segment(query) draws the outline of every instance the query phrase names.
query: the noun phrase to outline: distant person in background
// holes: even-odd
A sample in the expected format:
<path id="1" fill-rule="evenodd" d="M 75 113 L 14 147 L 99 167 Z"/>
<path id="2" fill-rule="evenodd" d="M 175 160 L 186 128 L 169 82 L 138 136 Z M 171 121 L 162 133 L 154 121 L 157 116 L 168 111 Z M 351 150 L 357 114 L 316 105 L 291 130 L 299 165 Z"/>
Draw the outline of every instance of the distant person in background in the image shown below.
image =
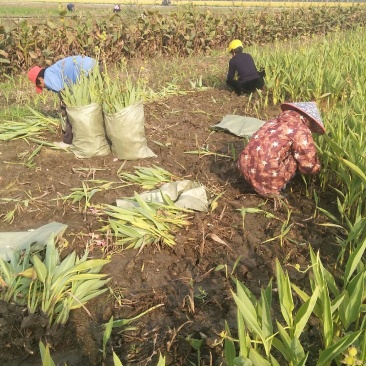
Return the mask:
<path id="1" fill-rule="evenodd" d="M 67 10 L 70 12 L 74 12 L 75 8 L 75 4 L 74 3 L 71 3 L 67 4 Z"/>
<path id="2" fill-rule="evenodd" d="M 70 56 L 60 60 L 50 66 L 44 68 L 37 66 L 31 68 L 28 73 L 28 77 L 31 82 L 35 84 L 37 93 L 41 93 L 44 88 L 58 94 L 60 98 L 62 115 L 64 117 L 66 126 L 64 132 L 63 143 L 67 144 L 71 144 L 73 139 L 72 128 L 67 116 L 66 110 L 66 106 L 63 101 L 60 92 L 68 85 L 76 83 L 82 73 L 83 72 L 88 73 L 98 63 L 95 59 L 88 57 L 78 55 L 80 56 Z"/>
<path id="3" fill-rule="evenodd" d="M 113 12 L 117 12 L 117 13 L 121 11 L 120 5 L 118 4 L 117 3 L 114 7 Z"/>
<path id="4" fill-rule="evenodd" d="M 254 189 L 261 196 L 274 199 L 276 209 L 281 200 L 281 193 L 297 171 L 303 174 L 314 174 L 320 171 L 320 163 L 317 157 L 316 147 L 312 137 L 312 133 L 325 134 L 325 129 L 315 102 L 302 102 L 298 103 L 285 103 L 281 104 L 282 113 L 264 124 L 250 139 L 247 145 L 238 158 L 238 167 L 245 179 Z"/>
<path id="5" fill-rule="evenodd" d="M 235 91 L 238 96 L 244 93 L 248 94 L 254 92 L 258 89 L 262 90 L 264 86 L 264 78 L 265 74 L 264 70 L 258 72 L 253 59 L 251 55 L 243 52 L 243 45 L 241 41 L 236 39 L 231 42 L 228 47 L 228 51 L 231 53 L 232 57 L 229 62 L 229 68 L 227 76 L 226 84 Z"/>

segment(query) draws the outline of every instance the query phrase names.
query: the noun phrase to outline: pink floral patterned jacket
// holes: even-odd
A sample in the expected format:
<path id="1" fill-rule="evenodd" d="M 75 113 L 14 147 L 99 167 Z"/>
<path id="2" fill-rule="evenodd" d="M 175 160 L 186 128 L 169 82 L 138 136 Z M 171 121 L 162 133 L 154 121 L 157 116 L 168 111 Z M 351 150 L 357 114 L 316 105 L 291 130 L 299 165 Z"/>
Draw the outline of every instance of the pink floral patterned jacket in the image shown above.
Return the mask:
<path id="1" fill-rule="evenodd" d="M 275 197 L 280 195 L 280 191 L 295 174 L 297 170 L 304 174 L 313 174 L 319 172 L 320 166 L 311 132 L 307 126 L 305 117 L 295 111 L 289 110 L 281 113 L 278 117 L 271 120 L 266 123 L 252 136 L 247 145 L 239 157 L 238 162 L 238 167 L 244 177 L 252 186 L 259 195 L 266 197 Z"/>

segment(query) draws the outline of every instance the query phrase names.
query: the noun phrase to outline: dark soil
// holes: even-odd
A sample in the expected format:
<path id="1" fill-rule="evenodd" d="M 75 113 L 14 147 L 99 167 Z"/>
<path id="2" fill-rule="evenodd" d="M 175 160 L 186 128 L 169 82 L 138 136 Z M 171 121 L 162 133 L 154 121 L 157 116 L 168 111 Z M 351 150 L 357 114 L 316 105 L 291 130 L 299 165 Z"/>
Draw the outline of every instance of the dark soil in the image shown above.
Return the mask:
<path id="1" fill-rule="evenodd" d="M 276 257 L 290 274 L 291 280 L 303 287 L 307 286 L 307 275 L 296 271 L 291 265 L 299 264 L 305 269 L 309 261 L 309 244 L 316 250 L 320 249 L 325 262 L 333 262 L 339 249 L 329 244 L 336 233 L 329 228 L 317 225 L 324 219 L 317 214 L 314 219 L 315 203 L 306 197 L 303 181 L 295 178 L 287 190 L 291 213 L 290 221 L 293 225 L 282 243 L 278 239 L 262 243 L 280 234 L 282 222 L 257 214 L 247 214 L 244 222 L 239 210 L 243 207 L 258 207 L 271 212 L 283 220 L 287 219 L 287 210 L 273 212 L 273 201 L 267 201 L 254 193 L 239 174 L 233 156 L 239 154 L 244 145 L 244 139 L 221 132 L 212 133 L 210 127 L 220 121 L 226 114 L 255 115 L 252 108 L 256 98 L 249 103 L 246 96 L 239 97 L 227 91 L 211 89 L 145 105 L 145 129 L 149 147 L 157 154 L 157 158 L 125 162 L 124 169 L 132 172 L 134 166 L 149 166 L 156 164 L 180 177 L 201 182 L 213 198 L 223 193 L 214 212 L 191 214 L 190 219 L 191 225 L 177 234 L 174 248 L 159 246 L 146 247 L 139 253 L 135 250 L 118 251 L 114 246 L 109 246 L 112 262 L 103 269 L 112 277 L 110 284 L 113 291 L 88 303 L 86 307 L 91 312 L 93 319 L 82 309 L 73 311 L 66 326 L 46 332 L 43 316 L 28 316 L 27 311 L 11 304 L 0 303 L 0 359 L 2 365 L 39 365 L 39 340 L 47 341 L 52 347 L 51 351 L 56 363 L 72 365 L 102 365 L 102 324 L 110 319 L 131 318 L 156 305 L 163 305 L 132 323 L 134 330 L 114 329 L 108 346 L 109 354 L 113 348 L 125 365 L 156 365 L 159 353 L 166 355 L 166 365 L 197 365 L 197 354 L 185 338 L 207 339 L 201 349 L 201 365 L 221 365 L 223 361 L 219 334 L 223 331 L 226 320 L 234 335 L 236 327 L 236 309 L 230 291 L 235 288 L 230 276 L 231 272 L 257 296 L 274 276 Z M 30 199 L 27 207 L 20 205 L 12 225 L 0 220 L 0 231 L 26 231 L 56 221 L 69 225 L 64 237 L 70 243 L 63 253 L 76 249 L 81 255 L 87 243 L 91 244 L 93 258 L 105 254 L 90 235 L 102 225 L 90 212 L 85 217 L 77 205 L 65 204 L 58 198 L 70 194 L 70 189 L 82 186 L 81 181 L 89 178 L 118 181 L 117 171 L 123 163 L 111 156 L 86 160 L 77 159 L 72 153 L 44 147 L 35 158 L 36 168 L 25 168 L 18 155 L 27 151 L 34 151 L 37 146 L 22 140 L 7 142 L 0 142 L 0 196 L 4 198 Z M 142 191 L 137 186 L 95 194 L 93 203 L 114 203 L 115 199 L 133 195 L 133 191 Z M 210 155 L 185 154 L 200 147 L 229 157 Z M 277 107 L 263 111 L 262 119 L 275 116 L 280 111 Z M 16 206 L 14 202 L 0 205 L 0 214 L 4 215 Z M 44 136 L 47 141 L 61 141 L 61 130 L 57 136 L 49 134 Z M 224 265 L 221 270 L 215 270 L 218 265 Z M 55 113 L 51 109 L 43 113 Z"/>

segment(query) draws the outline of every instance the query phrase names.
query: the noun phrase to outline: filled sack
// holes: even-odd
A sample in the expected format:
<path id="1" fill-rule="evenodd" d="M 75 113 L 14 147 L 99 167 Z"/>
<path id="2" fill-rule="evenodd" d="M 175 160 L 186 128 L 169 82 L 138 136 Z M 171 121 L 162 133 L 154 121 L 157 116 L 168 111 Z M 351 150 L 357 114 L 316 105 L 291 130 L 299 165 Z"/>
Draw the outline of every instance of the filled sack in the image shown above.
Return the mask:
<path id="1" fill-rule="evenodd" d="M 147 145 L 147 141 L 145 135 L 145 120 L 143 102 L 138 102 L 123 109 L 119 112 L 111 114 L 107 113 L 104 114 L 106 133 L 111 145 L 112 152 L 119 160 L 134 160 L 153 157 L 157 157 L 156 156 Z"/>
<path id="2" fill-rule="evenodd" d="M 110 147 L 106 138 L 102 107 L 100 104 L 93 103 L 86 106 L 80 107 L 67 107 L 66 109 L 69 120 L 72 127 L 73 137 L 72 143 L 70 149 L 78 158 L 92 158 L 96 156 L 107 156 L 110 152 Z"/>

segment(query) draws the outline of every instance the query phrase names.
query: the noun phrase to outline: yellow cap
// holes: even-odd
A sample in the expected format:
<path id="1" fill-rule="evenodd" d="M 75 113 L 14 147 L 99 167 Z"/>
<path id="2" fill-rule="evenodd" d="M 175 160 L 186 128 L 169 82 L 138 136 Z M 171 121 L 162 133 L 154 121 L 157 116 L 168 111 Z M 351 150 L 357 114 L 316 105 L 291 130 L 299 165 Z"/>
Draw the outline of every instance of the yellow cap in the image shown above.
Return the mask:
<path id="1" fill-rule="evenodd" d="M 239 47 L 243 47 L 243 45 L 241 41 L 237 39 L 236 39 L 232 41 L 231 41 L 228 47 L 228 52 L 232 52 L 230 51 L 234 50 Z"/>

